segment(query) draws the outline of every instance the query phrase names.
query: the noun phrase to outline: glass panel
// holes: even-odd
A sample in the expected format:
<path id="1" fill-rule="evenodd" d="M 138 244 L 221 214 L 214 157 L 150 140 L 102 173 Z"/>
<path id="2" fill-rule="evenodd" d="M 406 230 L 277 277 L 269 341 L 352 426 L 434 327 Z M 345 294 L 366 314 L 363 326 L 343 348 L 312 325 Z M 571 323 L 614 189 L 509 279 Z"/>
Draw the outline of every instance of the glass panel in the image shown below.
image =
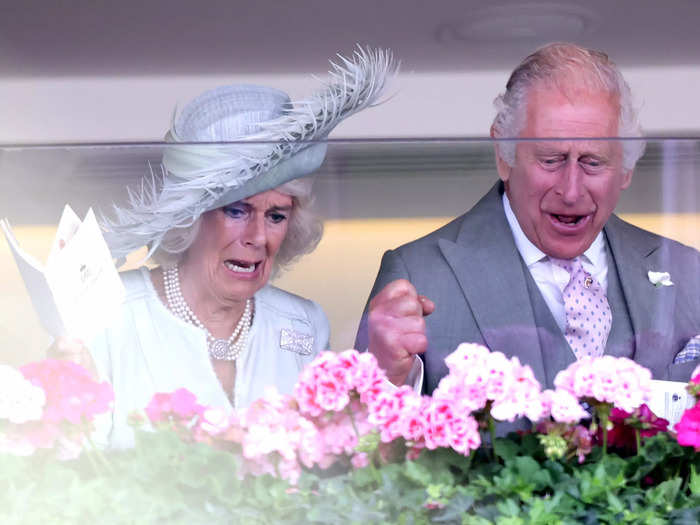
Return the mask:
<path id="1" fill-rule="evenodd" d="M 432 231 L 472 207 L 497 180 L 492 141 L 484 140 L 415 140 L 329 141 L 327 156 L 315 183 L 315 209 L 325 220 L 325 234 L 318 247 L 275 281 L 275 285 L 319 302 L 330 317 L 332 349 L 352 348 L 357 325 L 384 251 Z M 0 216 L 8 218 L 22 247 L 40 260 L 46 259 L 63 206 L 69 202 L 81 218 L 89 207 L 108 212 L 112 203 L 125 203 L 127 186 L 136 187 L 149 172 L 149 165 L 158 168 L 163 152 L 164 144 L 131 144 L 123 145 L 12 146 L 0 147 Z M 634 224 L 700 249 L 700 139 L 648 139 L 645 153 L 638 163 L 630 189 L 622 193 L 616 212 Z M 43 358 L 49 339 L 39 324 L 6 242 L 0 241 L 0 361 L 16 364 Z M 144 251 L 130 258 L 125 268 L 137 266 Z"/>

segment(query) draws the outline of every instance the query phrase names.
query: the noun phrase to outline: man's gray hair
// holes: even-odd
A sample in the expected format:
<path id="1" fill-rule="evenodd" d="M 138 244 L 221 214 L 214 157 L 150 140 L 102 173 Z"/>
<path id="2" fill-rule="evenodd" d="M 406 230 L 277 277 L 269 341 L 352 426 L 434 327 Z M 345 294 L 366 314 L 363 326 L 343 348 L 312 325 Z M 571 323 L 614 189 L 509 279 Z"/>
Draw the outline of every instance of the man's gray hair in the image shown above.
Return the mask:
<path id="1" fill-rule="evenodd" d="M 312 211 L 313 197 L 312 189 L 313 177 L 306 177 L 293 180 L 274 188 L 281 193 L 291 196 L 293 201 L 293 207 L 290 215 L 288 229 L 275 260 L 272 273 L 273 278 L 303 255 L 312 252 L 320 242 L 323 232 L 323 224 L 320 218 Z M 192 244 L 199 233 L 201 222 L 201 215 L 189 228 L 172 229 L 167 232 L 151 258 L 155 264 L 165 267 L 176 265 Z"/>
<path id="2" fill-rule="evenodd" d="M 517 138 L 525 125 L 529 91 L 538 84 L 554 86 L 568 94 L 574 89 L 584 88 L 591 91 L 602 91 L 618 97 L 620 110 L 617 136 L 633 138 L 642 136 L 636 108 L 633 103 L 630 89 L 617 67 L 605 53 L 566 43 L 552 43 L 539 49 L 524 59 L 513 71 L 507 83 L 505 92 L 497 97 L 494 102 L 497 112 L 493 124 L 493 134 L 496 139 Z M 643 140 L 623 140 L 623 167 L 630 171 L 644 152 L 645 144 Z M 508 165 L 513 166 L 515 162 L 516 141 L 500 141 L 497 147 L 498 154 Z"/>

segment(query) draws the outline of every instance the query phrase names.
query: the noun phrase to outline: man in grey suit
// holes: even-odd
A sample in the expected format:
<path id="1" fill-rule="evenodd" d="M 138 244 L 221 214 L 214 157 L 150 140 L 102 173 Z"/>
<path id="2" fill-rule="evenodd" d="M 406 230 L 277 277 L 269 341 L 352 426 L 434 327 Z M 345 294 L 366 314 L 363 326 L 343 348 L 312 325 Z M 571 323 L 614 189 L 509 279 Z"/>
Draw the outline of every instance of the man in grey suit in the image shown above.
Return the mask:
<path id="1" fill-rule="evenodd" d="M 394 384 L 422 384 L 424 392 L 431 393 L 448 370 L 443 359 L 462 342 L 478 342 L 530 365 L 541 384 L 552 388 L 555 374 L 583 355 L 627 356 L 651 370 L 655 379 L 687 381 L 697 362 L 678 352 L 700 331 L 700 255 L 697 250 L 632 226 L 612 214 L 621 193 L 631 183 L 634 166 L 644 149 L 641 141 L 592 140 L 604 137 L 641 136 L 628 86 L 606 54 L 569 44 L 550 44 L 530 55 L 513 71 L 504 93 L 496 101 L 498 112 L 490 132 L 493 138 L 517 137 L 532 140 L 496 142 L 496 156 L 499 181 L 470 211 L 429 235 L 385 253 L 359 332 L 355 348 L 369 348 Z M 576 327 L 568 298 L 576 275 L 580 276 L 579 290 L 597 290 L 608 321 L 595 328 L 598 337 L 587 340 L 589 325 Z M 667 286 L 652 283 L 648 272 L 668 272 Z"/>

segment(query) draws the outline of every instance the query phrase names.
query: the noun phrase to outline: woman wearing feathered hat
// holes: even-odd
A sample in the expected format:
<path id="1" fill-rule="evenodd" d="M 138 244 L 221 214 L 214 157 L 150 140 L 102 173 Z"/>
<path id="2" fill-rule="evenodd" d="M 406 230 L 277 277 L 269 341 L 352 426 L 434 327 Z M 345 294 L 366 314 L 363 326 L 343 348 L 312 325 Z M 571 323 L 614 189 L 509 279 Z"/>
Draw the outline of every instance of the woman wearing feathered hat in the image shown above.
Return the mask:
<path id="1" fill-rule="evenodd" d="M 311 185 L 307 177 L 321 165 L 325 154 L 323 139 L 342 119 L 376 102 L 388 76 L 395 68 L 389 52 L 359 49 L 351 60 L 341 57 L 341 64 L 332 64 L 331 79 L 321 91 L 305 102 L 291 103 L 286 94 L 275 89 L 244 85 L 221 87 L 198 96 L 175 118 L 166 140 L 177 144 L 167 147 L 163 156 L 163 176 L 132 196 L 130 208 L 116 209 L 116 218 L 105 223 L 105 236 L 114 256 L 119 259 L 145 245 L 158 268 L 142 268 L 121 274 L 127 295 L 120 319 L 88 346 L 99 376 L 109 379 L 116 393 L 108 441 L 113 446 L 128 446 L 134 437 L 126 421 L 130 412 L 144 408 L 153 394 L 184 387 L 194 393 L 202 404 L 223 407 L 243 407 L 260 397 L 268 384 L 290 393 L 300 370 L 329 344 L 328 320 L 318 304 L 267 284 L 274 273 L 317 245 L 322 233 L 321 222 L 310 213 Z M 192 144 L 203 142 L 226 142 L 230 144 Z M 62 342 L 64 354 L 72 351 Z"/>

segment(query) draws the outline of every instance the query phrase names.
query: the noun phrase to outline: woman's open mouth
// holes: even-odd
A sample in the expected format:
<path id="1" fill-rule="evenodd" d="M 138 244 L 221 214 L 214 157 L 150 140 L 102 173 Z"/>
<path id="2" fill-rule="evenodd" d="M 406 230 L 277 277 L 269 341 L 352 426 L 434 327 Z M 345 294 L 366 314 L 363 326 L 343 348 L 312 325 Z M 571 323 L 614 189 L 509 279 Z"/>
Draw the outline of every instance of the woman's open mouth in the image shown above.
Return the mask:
<path id="1" fill-rule="evenodd" d="M 234 272 L 241 273 L 252 273 L 256 270 L 260 263 L 258 262 L 253 263 L 235 260 L 225 260 L 224 263 L 226 267 L 230 270 Z"/>

